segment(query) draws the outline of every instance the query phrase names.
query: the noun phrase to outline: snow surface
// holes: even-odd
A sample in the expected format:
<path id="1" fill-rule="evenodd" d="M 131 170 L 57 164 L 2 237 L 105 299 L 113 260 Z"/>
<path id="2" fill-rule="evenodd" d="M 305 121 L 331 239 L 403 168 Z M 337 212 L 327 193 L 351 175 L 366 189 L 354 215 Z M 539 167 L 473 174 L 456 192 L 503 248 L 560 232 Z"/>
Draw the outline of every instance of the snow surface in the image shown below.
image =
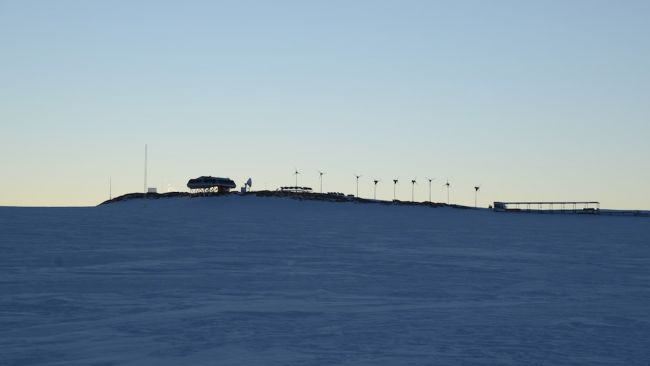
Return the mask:
<path id="1" fill-rule="evenodd" d="M 129 201 L 91 208 L 0 208 L 0 365 L 550 365 L 648 365 L 650 361 L 650 219 L 644 218 L 494 213 L 486 210 L 467 210 L 232 196 Z"/>

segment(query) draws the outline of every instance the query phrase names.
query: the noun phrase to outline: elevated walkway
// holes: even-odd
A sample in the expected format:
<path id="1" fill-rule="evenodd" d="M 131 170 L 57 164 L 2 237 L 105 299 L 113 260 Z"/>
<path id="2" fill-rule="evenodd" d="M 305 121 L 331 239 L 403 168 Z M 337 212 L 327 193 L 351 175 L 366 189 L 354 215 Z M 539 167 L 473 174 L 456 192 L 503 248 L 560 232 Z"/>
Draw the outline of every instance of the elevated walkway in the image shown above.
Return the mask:
<path id="1" fill-rule="evenodd" d="M 620 216 L 631 216 L 650 217 L 650 211 L 632 210 L 600 210 L 600 202 L 594 201 L 532 201 L 528 202 L 494 202 L 493 211 L 498 212 L 525 213 L 560 214 L 588 214 L 597 215 Z"/>
<path id="2" fill-rule="evenodd" d="M 494 210 L 498 212 L 532 212 L 555 213 L 593 213 L 600 210 L 600 203 L 596 201 L 529 201 L 525 202 L 494 202 Z"/>

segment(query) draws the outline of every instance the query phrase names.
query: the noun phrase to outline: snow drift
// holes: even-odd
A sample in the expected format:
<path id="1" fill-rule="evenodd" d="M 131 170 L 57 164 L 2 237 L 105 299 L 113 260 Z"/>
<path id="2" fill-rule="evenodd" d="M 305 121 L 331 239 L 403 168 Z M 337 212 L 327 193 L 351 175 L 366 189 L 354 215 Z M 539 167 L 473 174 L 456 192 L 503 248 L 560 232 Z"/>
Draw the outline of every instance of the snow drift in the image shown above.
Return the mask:
<path id="1" fill-rule="evenodd" d="M 0 365 L 290 365 L 392 365 L 447 364 L 451 365 L 598 364 L 646 365 L 650 359 L 650 285 L 650 221 L 646 218 L 587 216 L 499 214 L 481 210 L 309 201 L 274 198 L 226 196 L 222 197 L 129 200 L 93 208 L 0 208 Z"/>

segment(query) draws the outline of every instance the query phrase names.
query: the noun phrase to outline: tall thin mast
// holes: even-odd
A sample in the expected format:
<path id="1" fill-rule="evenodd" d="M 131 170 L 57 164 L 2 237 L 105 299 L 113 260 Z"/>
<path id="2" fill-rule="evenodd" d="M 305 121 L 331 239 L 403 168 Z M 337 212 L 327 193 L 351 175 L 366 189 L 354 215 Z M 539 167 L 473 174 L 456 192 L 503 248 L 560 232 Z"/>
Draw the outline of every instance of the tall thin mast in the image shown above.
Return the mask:
<path id="1" fill-rule="evenodd" d="M 147 153 L 147 144 L 145 144 L 145 151 L 144 170 L 144 188 L 143 192 L 146 193 L 147 193 Z"/>

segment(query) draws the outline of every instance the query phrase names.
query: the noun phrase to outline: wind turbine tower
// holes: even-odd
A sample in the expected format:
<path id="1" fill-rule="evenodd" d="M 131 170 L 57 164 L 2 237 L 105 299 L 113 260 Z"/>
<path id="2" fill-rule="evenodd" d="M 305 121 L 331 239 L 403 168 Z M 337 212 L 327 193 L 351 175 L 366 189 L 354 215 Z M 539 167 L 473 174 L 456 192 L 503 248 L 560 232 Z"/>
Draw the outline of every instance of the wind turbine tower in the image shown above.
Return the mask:
<path id="1" fill-rule="evenodd" d="M 320 183 L 320 192 L 322 195 L 323 191 L 322 185 L 323 175 L 326 173 L 322 171 L 319 171 Z"/>
<path id="2" fill-rule="evenodd" d="M 414 187 L 416 183 L 416 179 L 414 179 L 411 181 L 412 185 L 412 202 L 414 202 Z"/>
<path id="3" fill-rule="evenodd" d="M 478 192 L 480 189 L 481 188 L 480 185 L 474 187 L 475 191 L 475 208 L 477 208 L 477 198 Z"/>
<path id="4" fill-rule="evenodd" d="M 372 182 L 374 182 L 374 200 L 376 200 L 376 192 L 377 184 L 381 181 L 376 179 Z"/>
<path id="5" fill-rule="evenodd" d="M 448 206 L 450 203 L 449 192 L 450 188 L 450 184 L 448 180 L 447 181 L 445 184 L 445 185 L 447 189 L 447 195 L 448 201 L 447 199 Z"/>
<path id="6" fill-rule="evenodd" d="M 435 180 L 435 178 L 427 178 L 427 179 L 429 182 L 429 200 L 430 204 L 432 202 L 431 191 L 431 185 L 433 180 Z"/>
<path id="7" fill-rule="evenodd" d="M 396 186 L 398 183 L 398 179 L 393 179 L 394 187 L 394 195 L 393 199 L 395 202 L 396 196 Z"/>
<path id="8" fill-rule="evenodd" d="M 298 175 L 300 174 L 298 170 L 296 168 L 294 173 L 295 177 L 295 186 L 296 190 L 298 186 Z"/>
<path id="9" fill-rule="evenodd" d="M 356 181 L 356 197 L 359 198 L 359 194 L 358 190 L 359 184 L 359 178 L 363 176 L 361 175 L 356 175 L 355 173 Z"/>

